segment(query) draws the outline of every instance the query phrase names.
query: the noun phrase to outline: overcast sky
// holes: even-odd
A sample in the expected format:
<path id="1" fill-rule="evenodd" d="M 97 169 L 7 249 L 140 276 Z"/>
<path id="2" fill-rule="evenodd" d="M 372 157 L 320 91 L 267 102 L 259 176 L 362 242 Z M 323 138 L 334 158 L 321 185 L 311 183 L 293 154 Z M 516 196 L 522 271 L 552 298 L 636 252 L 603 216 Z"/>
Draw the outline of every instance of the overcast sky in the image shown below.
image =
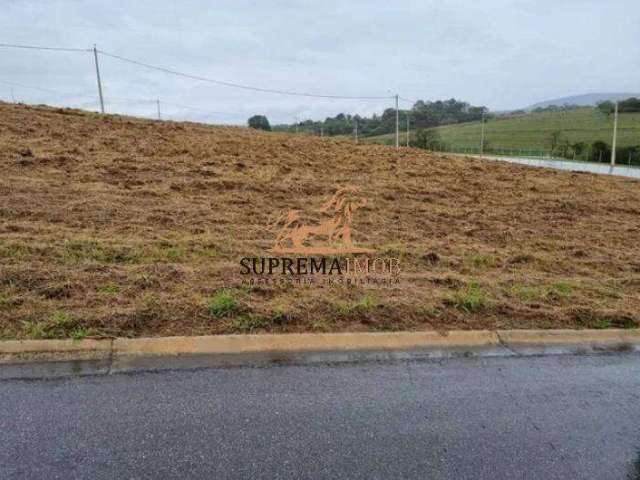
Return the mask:
<path id="1" fill-rule="evenodd" d="M 542 100 L 583 93 L 640 91 L 640 0 L 485 0 L 347 1 L 343 0 L 301 1 L 110 1 L 2 0 L 0 42 L 90 49 L 95 42 L 104 51 L 204 77 L 274 89 L 349 96 L 385 96 L 397 93 L 408 99 L 436 100 L 454 97 L 495 110 L 521 108 Z M 370 114 L 392 106 L 391 100 L 330 100 L 245 91 L 174 76 L 104 57 L 100 59 L 108 111 L 154 116 L 156 107 L 152 101 L 159 97 L 164 115 L 213 122 L 242 123 L 253 113 L 267 114 L 272 123 L 292 122 L 295 117 L 320 119 L 340 112 Z M 92 54 L 83 52 L 45 52 L 0 48 L 0 95 L 2 99 L 97 108 L 96 80 Z M 204 110 L 186 110 L 168 102 Z"/>

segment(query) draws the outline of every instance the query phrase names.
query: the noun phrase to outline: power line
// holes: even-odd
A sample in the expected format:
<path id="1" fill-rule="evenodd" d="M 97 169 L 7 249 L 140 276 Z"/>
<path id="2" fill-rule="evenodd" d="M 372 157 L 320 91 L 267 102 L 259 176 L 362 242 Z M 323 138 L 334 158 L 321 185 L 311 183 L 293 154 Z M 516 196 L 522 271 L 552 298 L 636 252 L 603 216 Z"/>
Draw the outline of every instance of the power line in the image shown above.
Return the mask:
<path id="1" fill-rule="evenodd" d="M 96 101 L 92 95 L 76 94 L 62 92 L 50 89 L 30 86 L 14 82 L 4 80 L 0 80 L 0 84 L 4 84 L 9 86 L 13 86 L 54 94 L 60 96 L 88 98 L 94 99 L 94 103 Z M 187 105 L 162 100 L 162 103 L 169 105 L 201 112 L 213 115 L 245 115 L 237 112 L 222 112 L 212 111 Z M 157 101 L 154 99 L 149 99 L 125 97 L 113 97 L 109 96 L 109 102 L 112 103 L 151 104 Z"/>
<path id="2" fill-rule="evenodd" d="M 97 50 L 100 54 L 126 62 L 178 76 L 229 87 L 262 92 L 294 96 L 298 96 L 319 98 L 342 99 L 364 100 L 369 99 L 390 99 L 395 97 L 389 96 L 354 96 L 332 95 L 325 95 L 291 91 L 264 88 L 235 83 L 213 79 L 196 75 L 188 74 L 174 70 L 149 64 L 110 53 L 101 50 Z"/>
<path id="3" fill-rule="evenodd" d="M 30 86 L 4 80 L 0 80 L 0 83 L 11 86 L 15 86 L 23 88 L 30 89 L 47 93 L 51 93 L 59 96 L 70 97 L 95 98 L 89 95 L 77 94 L 65 93 L 50 89 L 43 88 Z"/>
<path id="4" fill-rule="evenodd" d="M 13 82 L 2 80 L 0 80 L 0 84 L 4 84 L 10 86 L 14 86 L 48 93 L 63 97 L 72 97 L 89 98 L 93 99 L 92 105 L 98 101 L 92 96 L 88 95 L 65 93 L 51 89 L 29 86 Z M 238 116 L 245 115 L 237 112 L 222 112 L 212 111 L 187 105 L 161 100 L 161 103 L 182 108 L 205 113 L 209 116 L 219 115 L 228 116 Z M 158 100 L 126 97 L 109 97 L 108 103 L 135 104 L 154 104 Z M 88 103 L 85 103 L 77 105 L 80 107 L 84 107 L 90 104 Z"/>
<path id="5" fill-rule="evenodd" d="M 390 99 L 395 98 L 392 96 L 357 96 L 337 95 L 315 94 L 309 93 L 274 89 L 270 89 L 213 79 L 181 72 L 171 69 L 150 64 L 100 50 L 97 50 L 100 54 L 126 62 L 171 74 L 183 77 L 230 87 L 262 92 L 294 96 L 299 96 L 319 98 L 364 100 L 371 99 Z M 0 43 L 0 47 L 10 48 L 73 52 L 92 52 L 94 49 L 85 48 L 52 47 L 4 43 Z"/>
<path id="6" fill-rule="evenodd" d="M 244 113 L 232 112 L 224 112 L 212 111 L 196 107 L 170 102 L 164 101 L 166 100 L 161 100 L 161 103 L 191 110 L 198 111 L 212 115 L 228 115 L 232 116 L 237 115 L 245 115 Z"/>
<path id="7" fill-rule="evenodd" d="M 38 46 L 26 45 L 14 44 L 0 43 L 0 47 L 9 48 L 29 49 L 38 50 L 60 51 L 73 52 L 90 52 L 92 49 L 71 48 L 61 47 L 52 47 Z"/>

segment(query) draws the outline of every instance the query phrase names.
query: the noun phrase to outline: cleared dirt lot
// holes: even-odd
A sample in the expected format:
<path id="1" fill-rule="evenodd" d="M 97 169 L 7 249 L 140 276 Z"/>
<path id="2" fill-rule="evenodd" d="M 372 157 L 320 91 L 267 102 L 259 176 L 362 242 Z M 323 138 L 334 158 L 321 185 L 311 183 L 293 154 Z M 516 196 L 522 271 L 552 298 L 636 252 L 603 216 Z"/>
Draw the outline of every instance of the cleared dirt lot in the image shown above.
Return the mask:
<path id="1" fill-rule="evenodd" d="M 640 276 L 640 183 L 634 180 L 557 171 L 429 154 L 418 150 L 354 144 L 349 141 L 271 133 L 184 123 L 158 122 L 0 103 L 0 337 L 11 338 L 105 335 L 162 335 L 278 331 L 339 331 L 352 330 L 609 327 L 633 327 L 639 324 Z M 290 209 L 313 210 L 343 184 L 358 185 L 369 202 L 353 217 L 354 242 L 401 260 L 402 270 L 400 285 L 371 287 L 241 286 L 240 258 L 266 255 L 277 233 L 266 228 L 276 215 Z"/>

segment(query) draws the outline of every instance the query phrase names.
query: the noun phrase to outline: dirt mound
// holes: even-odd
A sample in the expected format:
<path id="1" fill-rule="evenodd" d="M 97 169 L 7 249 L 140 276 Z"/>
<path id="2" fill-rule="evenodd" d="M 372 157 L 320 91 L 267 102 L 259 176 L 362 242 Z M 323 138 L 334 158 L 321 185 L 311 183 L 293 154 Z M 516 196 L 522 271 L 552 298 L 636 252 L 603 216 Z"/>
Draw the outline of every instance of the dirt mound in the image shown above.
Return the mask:
<path id="1" fill-rule="evenodd" d="M 531 168 L 373 145 L 357 145 L 350 141 L 271 133 L 187 123 L 160 122 L 0 103 L 0 336 L 7 338 L 103 335 L 159 335 L 233 332 L 483 328 L 631 327 L 638 324 L 640 269 L 639 227 L 640 184 L 634 180 Z M 340 285 L 303 287 L 289 284 L 242 286 L 239 260 L 244 257 L 268 256 L 277 233 L 267 228 L 281 212 L 317 210 L 341 185 L 355 185 L 368 202 L 353 215 L 352 231 L 354 243 L 376 250 L 380 256 L 400 258 L 402 271 L 399 284 L 387 286 Z"/>

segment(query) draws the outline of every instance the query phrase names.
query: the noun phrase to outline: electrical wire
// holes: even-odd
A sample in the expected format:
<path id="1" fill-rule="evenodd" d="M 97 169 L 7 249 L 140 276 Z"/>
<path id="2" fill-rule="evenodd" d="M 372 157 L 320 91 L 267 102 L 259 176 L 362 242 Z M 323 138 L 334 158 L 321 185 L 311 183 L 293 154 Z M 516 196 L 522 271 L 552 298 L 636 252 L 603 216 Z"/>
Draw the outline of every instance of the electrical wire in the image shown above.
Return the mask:
<path id="1" fill-rule="evenodd" d="M 70 48 L 62 47 L 52 47 L 38 46 L 26 45 L 14 44 L 0 43 L 0 47 L 9 48 L 31 49 L 36 50 L 62 51 L 71 52 L 91 52 L 93 49 Z"/>
<path id="2" fill-rule="evenodd" d="M 196 107 L 170 102 L 160 99 L 160 103 L 178 107 L 191 110 L 198 111 L 212 115 L 231 115 L 229 116 L 238 115 L 245 115 L 244 113 L 232 112 L 222 112 L 212 111 Z"/>
<path id="3" fill-rule="evenodd" d="M 76 97 L 93 99 L 92 103 L 88 103 L 77 104 L 77 107 L 82 108 L 89 105 L 93 105 L 97 103 L 97 99 L 90 95 L 86 95 L 65 93 L 50 89 L 29 86 L 4 80 L 0 80 L 0 84 L 35 90 L 56 95 L 62 97 Z M 234 112 L 222 112 L 212 111 L 200 108 L 182 104 L 160 100 L 161 104 L 169 105 L 190 110 L 206 113 L 207 117 L 216 115 L 229 116 L 241 116 L 245 114 Z M 146 99 L 126 97 L 108 97 L 106 103 L 135 104 L 154 104 L 158 101 L 155 99 Z"/>
<path id="4" fill-rule="evenodd" d="M 265 88 L 219 80 L 202 76 L 190 74 L 128 58 L 101 50 L 96 50 L 99 54 L 124 62 L 182 77 L 228 87 L 260 92 L 303 97 L 351 100 L 387 100 L 396 98 L 396 96 L 360 96 L 317 94 L 306 92 Z M 0 43 L 0 48 L 13 48 L 39 50 L 71 52 L 92 52 L 95 49 L 83 48 L 53 47 L 4 43 Z M 23 85 L 5 81 L 0 81 L 0 83 L 51 93 L 62 96 L 90 98 L 94 96 L 63 93 L 48 89 Z M 162 103 L 205 113 L 209 115 L 242 115 L 238 113 L 226 112 L 216 112 L 171 102 L 162 101 Z M 110 100 L 143 103 L 152 103 L 157 100 L 151 100 L 111 97 Z M 411 103 L 416 103 L 409 99 L 398 96 L 400 100 Z"/>
<path id="5" fill-rule="evenodd" d="M 229 82 L 209 78 L 196 75 L 188 74 L 171 69 L 157 66 L 146 63 L 103 51 L 97 50 L 101 54 L 122 61 L 178 76 L 211 83 L 219 85 L 247 90 L 293 96 L 297 96 L 334 99 L 351 99 L 355 100 L 378 99 L 389 99 L 395 97 L 385 96 L 354 96 L 332 95 L 325 95 L 283 90 L 271 89 L 264 88 Z"/>
<path id="6" fill-rule="evenodd" d="M 94 98 L 93 96 L 78 94 L 65 93 L 50 89 L 47 89 L 39 87 L 35 87 L 21 84 L 4 80 L 0 80 L 0 83 L 6 85 L 13 86 L 40 91 L 46 93 L 51 93 L 63 97 L 75 97 L 90 98 Z"/>
<path id="7" fill-rule="evenodd" d="M 261 92 L 293 96 L 333 99 L 360 100 L 394 99 L 394 96 L 360 96 L 317 94 L 294 91 L 265 88 L 219 80 L 186 73 L 128 58 L 101 50 L 97 50 L 100 54 L 125 62 L 151 69 L 174 75 L 224 86 L 241 89 Z M 0 43 L 0 47 L 11 48 L 73 52 L 90 52 L 94 49 L 82 48 L 52 47 L 17 44 Z"/>

